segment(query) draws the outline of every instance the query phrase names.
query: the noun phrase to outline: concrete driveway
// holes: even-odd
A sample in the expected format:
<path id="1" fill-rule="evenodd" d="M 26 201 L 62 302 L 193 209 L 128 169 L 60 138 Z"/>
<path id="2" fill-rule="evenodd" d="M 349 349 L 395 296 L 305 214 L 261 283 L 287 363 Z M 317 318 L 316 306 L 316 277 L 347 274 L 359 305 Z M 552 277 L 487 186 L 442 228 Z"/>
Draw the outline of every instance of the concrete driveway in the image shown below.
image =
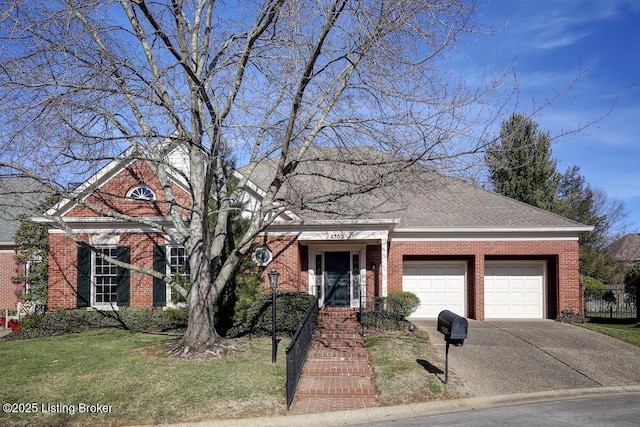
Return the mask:
<path id="1" fill-rule="evenodd" d="M 468 337 L 463 346 L 450 346 L 449 355 L 450 377 L 453 371 L 465 384 L 473 396 L 485 396 L 553 390 L 615 386 L 640 385 L 640 348 L 580 327 L 547 320 L 497 320 L 481 321 L 469 320 Z M 445 345 L 443 335 L 436 330 L 436 320 L 410 319 L 418 328 L 427 331 L 435 348 L 445 357 Z"/>

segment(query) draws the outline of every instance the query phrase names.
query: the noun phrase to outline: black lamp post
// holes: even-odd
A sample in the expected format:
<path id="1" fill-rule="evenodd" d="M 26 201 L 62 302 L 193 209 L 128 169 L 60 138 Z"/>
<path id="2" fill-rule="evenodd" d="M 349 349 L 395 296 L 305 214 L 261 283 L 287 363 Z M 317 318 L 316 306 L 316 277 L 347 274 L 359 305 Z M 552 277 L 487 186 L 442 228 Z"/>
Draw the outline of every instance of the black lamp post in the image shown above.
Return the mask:
<path id="1" fill-rule="evenodd" d="M 276 331 L 276 290 L 278 286 L 279 274 L 277 270 L 273 269 L 268 273 L 270 287 L 272 291 L 272 363 L 276 363 L 277 348 Z"/>

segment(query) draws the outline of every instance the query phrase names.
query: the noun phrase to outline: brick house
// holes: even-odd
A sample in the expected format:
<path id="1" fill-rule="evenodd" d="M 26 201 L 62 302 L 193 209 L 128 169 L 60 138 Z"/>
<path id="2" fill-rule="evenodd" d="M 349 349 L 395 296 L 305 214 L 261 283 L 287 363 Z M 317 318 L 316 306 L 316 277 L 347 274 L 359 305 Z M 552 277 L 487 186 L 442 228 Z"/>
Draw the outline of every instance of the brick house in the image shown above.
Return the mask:
<path id="1" fill-rule="evenodd" d="M 355 307 L 396 290 L 406 290 L 415 293 L 422 300 L 415 317 L 434 317 L 445 308 L 474 319 L 497 318 L 554 318 L 564 309 L 582 312 L 578 267 L 578 236 L 591 228 L 419 166 L 406 179 L 383 182 L 360 193 L 343 193 L 331 200 L 316 198 L 317 206 L 310 202 L 317 186 L 327 186 L 326 178 L 345 170 L 341 163 L 346 153 L 334 153 L 334 163 L 325 158 L 316 162 L 314 172 L 300 165 L 293 180 L 282 187 L 282 198 L 288 206 L 258 238 L 254 258 L 264 268 L 263 279 L 267 286 L 266 273 L 275 268 L 280 274 L 280 288 L 318 294 L 321 305 Z M 176 301 L 165 284 L 147 275 L 111 267 L 77 246 L 65 233 L 52 227 L 50 236 L 49 309 L 96 306 L 164 307 Z M 184 253 L 156 229 L 102 216 L 69 200 L 64 200 L 47 213 L 61 218 L 84 240 L 107 250 L 114 256 L 148 268 L 176 270 L 184 263 Z M 113 161 L 77 190 L 82 198 L 101 208 L 151 218 L 156 222 L 169 224 L 163 204 L 156 196 L 162 194 L 158 182 L 144 162 L 121 158 Z M 247 207 L 259 202 L 264 189 L 269 185 L 269 161 L 251 169 L 251 183 L 245 189 Z M 173 190 L 188 204 L 188 187 L 176 177 Z"/>
<path id="2" fill-rule="evenodd" d="M 0 308 L 4 316 L 4 310 L 15 310 L 19 300 L 15 292 L 24 292 L 26 284 L 15 284 L 12 279 L 25 272 L 26 265 L 16 263 L 15 257 L 16 251 L 16 245 L 14 237 L 20 225 L 19 215 L 33 215 L 33 210 L 44 198 L 41 184 L 30 178 L 18 175 L 0 176 Z"/>

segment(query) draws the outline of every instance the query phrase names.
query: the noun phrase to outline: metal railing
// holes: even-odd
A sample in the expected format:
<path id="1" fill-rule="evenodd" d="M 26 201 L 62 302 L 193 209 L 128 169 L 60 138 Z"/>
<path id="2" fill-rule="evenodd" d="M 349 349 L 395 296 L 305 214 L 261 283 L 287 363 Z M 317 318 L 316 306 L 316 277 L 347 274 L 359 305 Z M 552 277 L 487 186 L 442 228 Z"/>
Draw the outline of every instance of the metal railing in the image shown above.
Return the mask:
<path id="1" fill-rule="evenodd" d="M 319 311 L 318 302 L 318 298 L 316 298 L 310 307 L 303 321 L 295 333 L 290 344 L 286 349 L 286 381 L 287 409 L 289 409 L 293 400 L 295 393 L 306 359 L 309 349 L 313 341 L 313 336 L 317 321 Z"/>
<path id="2" fill-rule="evenodd" d="M 584 305 L 585 316 L 592 318 L 625 319 L 633 319 L 637 318 L 637 307 L 635 295 L 625 294 L 616 298 L 598 298 L 591 296 L 585 296 Z"/>

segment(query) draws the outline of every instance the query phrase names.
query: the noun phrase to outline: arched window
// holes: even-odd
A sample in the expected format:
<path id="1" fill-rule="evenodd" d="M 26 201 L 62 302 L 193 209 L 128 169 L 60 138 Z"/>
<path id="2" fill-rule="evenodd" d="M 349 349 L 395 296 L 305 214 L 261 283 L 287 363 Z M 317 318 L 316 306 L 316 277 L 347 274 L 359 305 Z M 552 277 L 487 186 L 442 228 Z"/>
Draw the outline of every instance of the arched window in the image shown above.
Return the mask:
<path id="1" fill-rule="evenodd" d="M 138 200 L 155 200 L 156 196 L 154 192 L 147 186 L 136 186 L 131 189 L 128 193 L 127 197 Z"/>

